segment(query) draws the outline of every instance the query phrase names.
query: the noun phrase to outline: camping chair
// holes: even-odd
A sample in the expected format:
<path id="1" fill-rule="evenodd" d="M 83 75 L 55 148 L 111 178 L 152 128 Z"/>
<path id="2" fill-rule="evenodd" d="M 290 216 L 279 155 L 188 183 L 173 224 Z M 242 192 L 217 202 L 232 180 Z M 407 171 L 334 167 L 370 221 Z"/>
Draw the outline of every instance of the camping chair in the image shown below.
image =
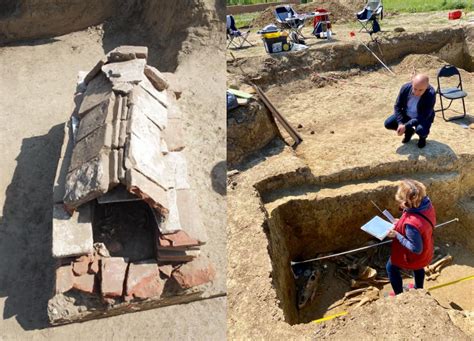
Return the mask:
<path id="1" fill-rule="evenodd" d="M 313 21 L 313 35 L 317 37 L 318 38 L 327 39 L 329 40 L 331 36 L 331 27 L 332 27 L 329 16 L 330 13 L 325 9 L 319 8 L 320 9 L 316 9 L 315 15 Z"/>
<path id="2" fill-rule="evenodd" d="M 282 5 L 276 7 L 274 12 L 276 20 L 279 25 L 281 29 L 290 29 L 290 37 L 296 37 L 297 40 L 299 36 L 304 40 L 305 38 L 301 31 L 304 26 L 306 16 L 299 16 L 290 5 Z"/>
<path id="3" fill-rule="evenodd" d="M 235 24 L 235 20 L 233 16 L 231 15 L 227 15 L 226 18 L 226 30 L 227 38 L 229 42 L 227 46 L 228 49 L 231 45 L 237 48 L 242 48 L 245 43 L 247 43 L 251 46 L 253 46 L 253 44 L 248 41 L 247 38 L 250 32 L 251 31 L 242 32 L 236 28 Z"/>
<path id="4" fill-rule="evenodd" d="M 442 116 L 445 121 L 450 121 L 463 118 L 466 116 L 466 111 L 464 99 L 468 94 L 464 91 L 463 91 L 461 75 L 456 67 L 452 65 L 444 65 L 439 71 L 437 77 L 438 86 L 437 89 L 437 93 L 439 94 L 440 100 L 441 110 L 436 110 L 437 112 L 442 111 Z M 463 115 L 460 115 L 446 119 L 444 112 L 447 108 L 448 110 L 452 103 L 455 99 L 461 99 L 463 106 Z M 459 82 L 456 87 L 442 88 L 441 89 L 440 78 L 449 78 L 457 75 Z M 446 108 L 443 107 L 443 103 L 442 99 L 443 97 L 451 101 Z"/>
<path id="5" fill-rule="evenodd" d="M 365 31 L 371 35 L 380 31 L 380 26 L 377 19 L 379 16 L 381 21 L 383 18 L 383 6 L 381 0 L 369 0 L 367 4 L 362 11 L 356 13 L 357 20 L 363 27 L 358 31 L 360 32 L 365 29 Z"/>

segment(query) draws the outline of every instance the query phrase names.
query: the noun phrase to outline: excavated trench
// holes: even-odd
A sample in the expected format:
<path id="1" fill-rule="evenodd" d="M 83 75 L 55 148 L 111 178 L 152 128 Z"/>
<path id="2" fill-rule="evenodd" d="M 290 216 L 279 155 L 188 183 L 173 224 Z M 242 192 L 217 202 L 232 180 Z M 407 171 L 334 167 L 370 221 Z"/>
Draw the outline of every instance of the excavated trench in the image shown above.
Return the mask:
<path id="1" fill-rule="evenodd" d="M 303 308 L 298 308 L 299 291 L 294 268 L 290 267 L 290 262 L 310 259 L 324 254 L 340 252 L 363 246 L 370 242 L 377 242 L 359 228 L 378 213 L 370 200 L 387 209 L 396 217 L 400 215 L 394 197 L 399 179 L 414 178 L 424 183 L 436 209 L 438 224 L 457 217 L 461 220 L 435 231 L 435 244 L 447 252 L 465 256 L 453 260 L 474 270 L 474 174 L 474 158 L 472 152 L 455 153 L 451 150 L 444 150 L 423 160 L 414 158 L 381 161 L 375 166 L 354 165 L 350 167 L 339 167 L 336 172 L 313 168 L 310 161 L 307 168 L 291 173 L 264 179 L 255 185 L 266 213 L 266 230 L 269 241 L 269 252 L 272 264 L 272 280 L 286 321 L 290 324 L 305 323 L 334 313 L 332 306 L 344 296 L 351 286 L 337 277 L 335 263 L 325 261 L 321 263 L 316 292 L 311 302 Z M 356 65 L 362 68 L 378 67 L 364 50 L 340 47 L 326 47 L 332 51 L 331 57 L 321 64 L 317 57 L 320 52 L 277 58 L 252 74 L 251 61 L 234 61 L 229 68 L 239 65 L 257 83 L 268 91 L 283 84 L 291 94 L 312 86 L 308 81 L 311 72 L 343 71 Z M 413 34 L 381 43 L 387 63 L 394 63 L 413 53 L 431 54 L 468 72 L 474 71 L 474 26 Z M 316 155 L 305 156 L 306 147 L 298 147 L 296 154 L 306 161 Z M 456 250 L 445 250 L 447 245 L 456 245 Z M 302 145 L 315 142 L 306 140 Z M 290 88 L 296 85 L 295 91 Z M 462 306 L 464 302 L 457 302 Z"/>
<path id="2" fill-rule="evenodd" d="M 441 228 L 435 232 L 435 244 L 441 246 L 447 244 L 456 245 L 467 254 L 472 254 L 474 247 L 474 178 L 468 171 L 474 169 L 474 159 L 457 160 L 453 171 L 440 173 L 423 173 L 387 176 L 378 178 L 323 185 L 311 184 L 300 184 L 284 190 L 264 192 L 268 185 L 260 186 L 260 192 L 267 214 L 268 235 L 270 242 L 269 250 L 273 268 L 273 282 L 287 322 L 291 324 L 308 322 L 325 315 L 331 305 L 342 298 L 345 292 L 351 290 L 349 285 L 336 277 L 334 264 L 324 261 L 320 266 L 324 266 L 313 301 L 302 309 L 298 309 L 298 294 L 294 273 L 295 269 L 290 266 L 290 261 L 300 261 L 314 258 L 320 255 L 344 251 L 364 246 L 370 241 L 377 241 L 359 228 L 378 213 L 371 201 L 388 210 L 397 218 L 398 210 L 394 197 L 397 186 L 397 180 L 407 177 L 418 179 L 427 185 L 427 191 L 437 211 L 437 219 L 439 223 L 458 217 L 461 221 Z M 474 258 L 471 257 L 467 265 L 474 269 Z"/>

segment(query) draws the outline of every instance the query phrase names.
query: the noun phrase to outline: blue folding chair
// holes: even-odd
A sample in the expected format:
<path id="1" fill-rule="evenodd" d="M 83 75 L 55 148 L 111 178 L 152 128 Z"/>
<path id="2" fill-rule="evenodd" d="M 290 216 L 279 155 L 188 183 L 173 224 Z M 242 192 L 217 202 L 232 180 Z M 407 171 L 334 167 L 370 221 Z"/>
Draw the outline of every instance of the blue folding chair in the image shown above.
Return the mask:
<path id="1" fill-rule="evenodd" d="M 357 20 L 363 27 L 358 31 L 360 32 L 365 29 L 365 31 L 371 35 L 380 31 L 380 25 L 377 18 L 383 19 L 383 8 L 382 1 L 378 0 L 374 1 L 373 0 L 369 0 L 366 6 L 360 12 L 356 13 Z"/>
<path id="2" fill-rule="evenodd" d="M 236 28 L 235 21 L 234 17 L 231 15 L 227 15 L 226 18 L 226 33 L 228 41 L 229 41 L 227 47 L 228 49 L 231 45 L 238 49 L 243 47 L 245 43 L 250 44 L 248 45 L 253 46 L 253 44 L 248 41 L 247 38 L 250 33 L 250 30 L 246 31 L 247 32 L 242 32 Z"/>
<path id="3" fill-rule="evenodd" d="M 464 118 L 466 115 L 466 111 L 464 98 L 468 95 L 463 89 L 461 76 L 458 69 L 452 65 L 444 65 L 439 71 L 437 77 L 438 86 L 437 91 L 439 95 L 441 108 L 440 110 L 436 110 L 437 112 L 442 111 L 442 116 L 445 121 L 450 121 Z M 463 106 L 463 115 L 460 115 L 449 118 L 446 118 L 444 111 L 449 109 L 452 103 L 455 99 L 461 99 Z M 458 76 L 459 83 L 456 87 L 442 88 L 440 82 L 440 78 L 448 78 Z M 449 104 L 445 109 L 443 106 L 443 98 L 450 100 Z"/>

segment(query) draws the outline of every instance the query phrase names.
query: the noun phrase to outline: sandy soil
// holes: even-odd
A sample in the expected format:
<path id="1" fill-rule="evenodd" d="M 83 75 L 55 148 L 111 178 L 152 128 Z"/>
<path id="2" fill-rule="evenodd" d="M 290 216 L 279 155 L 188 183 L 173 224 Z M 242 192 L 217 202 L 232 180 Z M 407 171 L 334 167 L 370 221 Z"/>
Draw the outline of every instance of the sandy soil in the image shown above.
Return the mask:
<path id="1" fill-rule="evenodd" d="M 172 338 L 221 339 L 225 337 L 226 320 L 225 245 L 226 205 L 222 190 L 225 183 L 225 173 L 222 166 L 226 156 L 225 147 L 224 96 L 225 74 L 212 71 L 225 68 L 222 29 L 219 25 L 210 33 L 207 28 L 192 28 L 176 48 L 176 53 L 161 52 L 167 55 L 166 63 L 160 63 L 160 52 L 151 46 L 149 62 L 164 71 L 175 71 L 174 81 L 184 90 L 179 102 L 185 119 L 186 153 L 192 185 L 197 191 L 199 203 L 209 235 L 209 242 L 203 249 L 215 265 L 218 275 L 212 287 L 206 294 L 214 298 L 183 305 L 173 306 L 77 324 L 52 328 L 48 327 L 46 309 L 48 300 L 52 295 L 54 275 L 51 251 L 52 187 L 63 133 L 61 125 L 67 120 L 72 111 L 77 72 L 90 69 L 106 52 L 120 44 L 140 44 L 141 37 L 119 32 L 105 32 L 98 27 L 50 39 L 41 40 L 0 48 L 0 145 L 3 157 L 0 167 L 0 206 L 1 210 L 0 245 L 0 310 L 2 314 L 0 340 L 35 339 L 59 340 L 100 338 L 107 340 Z M 208 0 L 207 6 L 214 7 L 214 2 Z"/>
<path id="2" fill-rule="evenodd" d="M 469 116 L 464 120 L 447 123 L 437 114 L 426 148 L 421 150 L 416 147 L 417 137 L 407 145 L 400 144 L 401 138 L 383 128 L 384 119 L 392 113 L 393 105 L 401 85 L 409 80 L 414 65 L 419 72 L 426 72 L 434 81 L 436 72 L 444 62 L 435 56 L 413 55 L 391 66 L 397 76 L 391 76 L 385 71 L 371 68 L 340 77 L 337 73 L 321 74 L 337 79 L 322 83 L 309 75 L 266 85 L 268 95 L 279 110 L 300 133 L 304 141 L 294 150 L 278 141 L 264 149 L 249 162 L 236 167 L 240 172 L 231 176 L 228 197 L 228 271 L 229 337 L 237 339 L 246 338 L 268 339 L 273 338 L 305 339 L 314 338 L 315 325 L 301 324 L 291 326 L 285 322 L 282 309 L 274 288 L 272 263 L 269 256 L 269 232 L 265 220 L 266 216 L 258 189 L 266 182 L 270 192 L 281 185 L 281 191 L 277 197 L 290 201 L 292 195 L 304 200 L 305 190 L 303 186 L 309 172 L 316 178 L 312 180 L 338 187 L 342 182 L 357 179 L 371 182 L 389 174 L 396 175 L 402 172 L 417 172 L 416 168 L 408 171 L 403 168 L 406 161 L 420 165 L 419 172 L 424 166 L 442 170 L 449 168 L 449 158 L 457 159 L 461 155 L 473 156 L 474 130 L 462 127 L 473 122 L 474 97 L 470 96 L 465 100 Z M 474 309 L 471 299 L 463 293 L 472 291 L 472 281 L 433 291 L 432 295 L 446 308 L 453 308 L 452 302 L 466 310 Z M 457 254 L 455 264 L 444 269 L 441 276 L 434 282 L 426 282 L 427 287 L 473 274 L 474 265 L 472 257 L 466 257 L 469 251 L 452 249 Z M 474 74 L 461 70 L 466 92 L 474 93 Z M 413 17 L 400 16 L 401 21 L 393 22 L 394 26 L 411 24 L 412 29 L 426 29 L 413 25 Z M 263 47 L 259 46 L 235 52 L 237 58 L 245 58 Z M 458 113 L 461 107 L 454 106 Z"/>

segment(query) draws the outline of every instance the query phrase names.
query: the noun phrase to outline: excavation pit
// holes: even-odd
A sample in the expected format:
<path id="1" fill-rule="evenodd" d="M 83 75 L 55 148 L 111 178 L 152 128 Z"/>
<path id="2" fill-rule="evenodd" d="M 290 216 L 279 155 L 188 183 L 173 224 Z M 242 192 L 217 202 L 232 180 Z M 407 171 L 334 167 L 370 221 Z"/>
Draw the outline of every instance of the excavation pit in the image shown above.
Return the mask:
<path id="1" fill-rule="evenodd" d="M 341 41 L 310 46 L 307 51 L 279 56 L 252 54 L 257 47 L 233 52 L 235 58 L 228 58 L 230 84 L 245 83 L 249 79 L 262 88 L 273 104 L 303 138 L 303 142 L 294 148 L 287 147 L 294 142 L 285 131 L 280 129 L 285 141 L 264 146 L 235 166 L 238 172 L 233 176 L 229 192 L 229 206 L 235 216 L 230 222 L 229 253 L 235 258 L 252 252 L 252 264 L 231 262 L 229 273 L 230 292 L 239 292 L 243 283 L 252 292 L 231 301 L 231 320 L 239 321 L 245 308 L 249 315 L 235 330 L 252 330 L 263 323 L 269 327 L 247 334 L 257 338 L 267 334 L 301 338 L 302 331 L 311 333 L 315 325 L 308 322 L 344 311 L 350 311 L 355 305 L 341 304 L 344 295 L 353 288 L 336 274 L 342 265 L 332 261 L 321 262 L 315 274 L 319 279 L 314 300 L 298 309 L 300 283 L 289 263 L 364 246 L 375 241 L 359 228 L 378 213 L 370 200 L 399 217 L 394 197 L 398 179 L 413 178 L 424 183 L 437 211 L 437 222 L 441 223 L 458 217 L 461 221 L 442 227 L 435 232 L 436 257 L 450 254 L 453 258 L 452 264 L 443 268 L 437 280 L 425 280 L 425 289 L 473 274 L 474 178 L 472 174 L 474 167 L 474 130 L 467 127 L 474 122 L 473 38 L 474 28 L 468 25 L 399 34 L 391 32 L 379 39 L 385 60 L 396 76 L 391 76 L 360 43 Z M 401 144 L 402 138 L 384 128 L 384 121 L 393 111 L 393 106 L 401 86 L 410 80 L 413 71 L 428 74 L 432 86 L 436 89 L 436 74 L 444 64 L 453 64 L 460 70 L 465 91 L 469 94 L 466 100 L 467 117 L 447 123 L 437 111 L 426 148 L 417 148 L 417 136 L 408 144 Z M 472 281 L 429 292 L 444 307 L 469 311 L 473 309 L 472 302 L 462 293 L 470 288 Z M 389 248 L 383 248 L 379 264 L 365 262 L 383 275 L 383 267 L 389 257 Z M 462 109 L 461 101 L 456 101 L 446 115 L 458 115 Z M 382 298 L 392 290 L 390 284 L 382 284 L 378 295 Z M 318 267 L 295 268 L 300 274 Z M 260 246 L 268 242 L 267 253 Z M 369 43 L 370 47 L 377 52 L 377 45 Z M 255 191 L 259 201 L 251 199 Z M 440 109 L 438 96 L 435 111 Z M 263 232 L 257 233 L 257 223 Z M 408 277 L 404 284 L 413 283 Z M 267 270 L 272 280 L 267 280 Z"/>
<path id="2" fill-rule="evenodd" d="M 395 217 L 398 210 L 393 199 L 396 189 L 395 178 L 369 183 L 350 184 L 336 188 L 310 189 L 306 188 L 301 196 L 292 196 L 269 203 L 265 205 L 269 215 L 268 224 L 274 284 L 287 322 L 291 324 L 308 322 L 339 311 L 341 309 L 328 309 L 344 296 L 346 292 L 352 290 L 347 282 L 343 281 L 334 274 L 337 268 L 333 260 L 324 260 L 313 266 L 322 271 L 316 292 L 316 298 L 302 309 L 298 309 L 298 294 L 295 282 L 295 271 L 305 271 L 305 266 L 290 267 L 290 261 L 301 261 L 314 258 L 320 255 L 341 252 L 367 245 L 368 241 L 379 242 L 359 228 L 378 213 L 371 200 L 381 207 L 387 207 Z M 435 234 L 435 245 L 442 248 L 445 254 L 449 253 L 459 255 L 472 253 L 473 245 L 469 240 L 474 237 L 471 229 L 474 213 L 464 210 L 466 198 L 459 201 L 458 194 L 450 188 L 455 188 L 461 178 L 455 172 L 438 176 L 417 176 L 427 184 L 429 194 L 437 211 L 437 219 L 439 223 L 460 216 L 461 222 L 441 227 Z M 467 266 L 474 270 L 474 258 L 470 257 Z M 444 247 L 447 245 L 456 245 L 456 250 Z M 456 302 L 462 306 L 470 303 L 466 302 Z M 426 282 L 427 287 L 431 286 L 431 282 Z"/>

